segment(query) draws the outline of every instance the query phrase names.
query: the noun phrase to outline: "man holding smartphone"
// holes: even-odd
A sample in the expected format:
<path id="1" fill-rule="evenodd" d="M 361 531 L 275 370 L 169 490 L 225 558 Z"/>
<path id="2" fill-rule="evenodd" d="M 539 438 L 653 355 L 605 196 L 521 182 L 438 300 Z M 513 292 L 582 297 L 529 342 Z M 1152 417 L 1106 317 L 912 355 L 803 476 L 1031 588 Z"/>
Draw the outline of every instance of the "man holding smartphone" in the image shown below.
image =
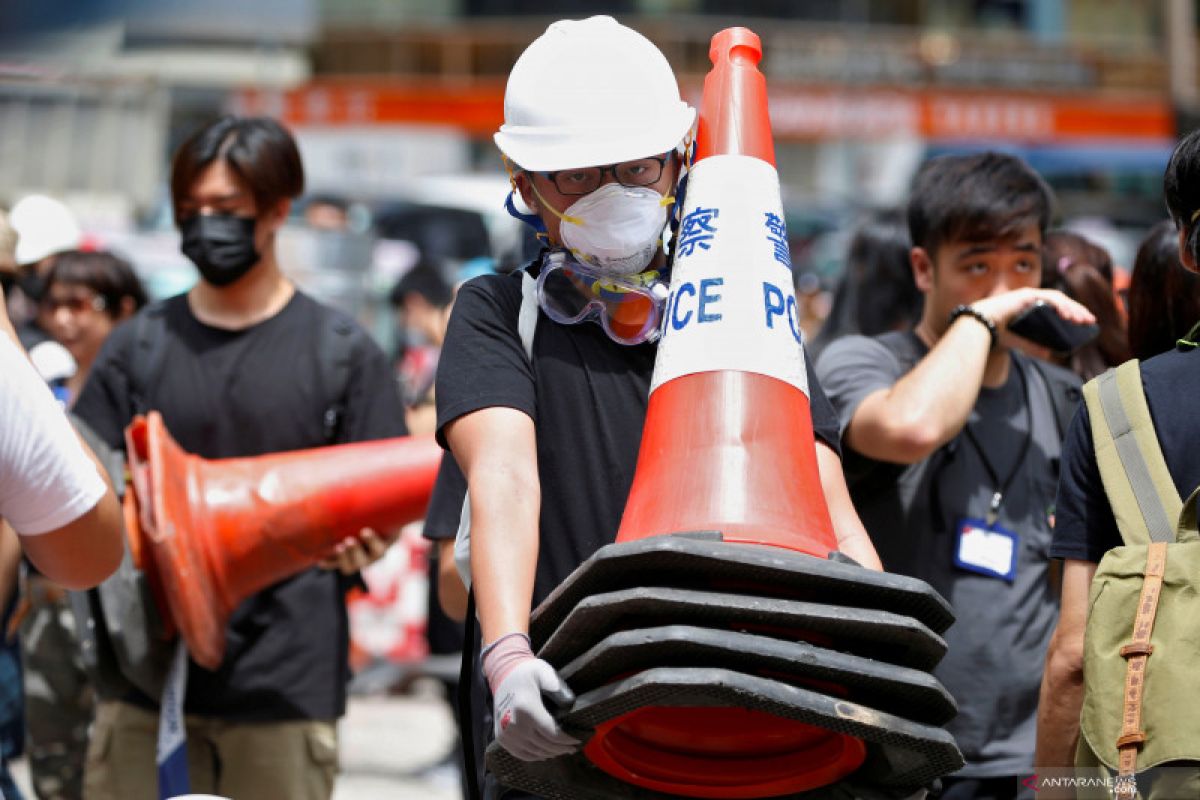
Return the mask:
<path id="1" fill-rule="evenodd" d="M 944 798 L 1016 798 L 1023 791 L 1018 778 L 1032 773 L 1039 669 L 1057 614 L 1048 561 L 1062 431 L 1079 398 L 1077 377 L 1016 352 L 1008 323 L 1041 300 L 1070 323 L 1092 323 L 1091 313 L 1059 292 L 1039 289 L 1042 239 L 1051 217 L 1050 188 L 1025 164 L 1014 156 L 986 153 L 931 159 L 917 174 L 907 213 L 913 245 L 910 258 L 916 284 L 926 298 L 922 317 L 915 329 L 872 338 L 853 336 L 832 343 L 817 362 L 818 377 L 839 414 L 847 480 L 856 506 L 888 570 L 924 579 L 951 601 L 960 622 L 947 632 L 948 654 L 935 673 L 959 703 L 959 716 L 949 725 L 968 763 L 962 771 L 944 780 Z"/>

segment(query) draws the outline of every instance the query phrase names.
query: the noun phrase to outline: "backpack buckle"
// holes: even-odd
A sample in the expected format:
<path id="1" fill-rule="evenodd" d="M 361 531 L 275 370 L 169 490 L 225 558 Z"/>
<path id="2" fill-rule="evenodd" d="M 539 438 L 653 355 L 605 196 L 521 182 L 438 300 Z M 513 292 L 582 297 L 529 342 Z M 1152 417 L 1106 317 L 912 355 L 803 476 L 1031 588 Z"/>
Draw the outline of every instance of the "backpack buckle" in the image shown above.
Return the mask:
<path id="1" fill-rule="evenodd" d="M 1119 653 L 1122 657 L 1127 659 L 1131 657 L 1140 656 L 1148 656 L 1152 654 L 1154 650 L 1153 645 L 1147 641 L 1135 642 L 1126 645 L 1120 648 Z"/>

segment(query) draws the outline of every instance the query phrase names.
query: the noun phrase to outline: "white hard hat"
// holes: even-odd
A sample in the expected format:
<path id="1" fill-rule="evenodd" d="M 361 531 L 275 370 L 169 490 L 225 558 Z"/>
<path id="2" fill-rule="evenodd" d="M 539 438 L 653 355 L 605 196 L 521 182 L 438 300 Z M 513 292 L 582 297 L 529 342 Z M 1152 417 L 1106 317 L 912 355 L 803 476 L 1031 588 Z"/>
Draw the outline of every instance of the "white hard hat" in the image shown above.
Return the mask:
<path id="1" fill-rule="evenodd" d="M 47 383 L 51 383 L 69 378 L 74 375 L 77 369 L 77 365 L 74 359 L 64 346 L 52 340 L 47 340 L 37 344 L 29 350 L 28 355 L 40 377 Z"/>
<path id="2" fill-rule="evenodd" d="M 581 21 L 563 20 L 554 23 L 522 53 L 510 73 L 505 94 L 505 122 L 493 139 L 506 157 L 529 171 L 546 171 L 614 163 L 665 153 L 677 146 L 691 129 L 696 111 L 681 99 L 675 76 L 665 57 L 647 38 L 607 16 L 596 16 Z"/>
<path id="3" fill-rule="evenodd" d="M 30 195 L 23 198 L 14 205 L 9 216 L 9 222 L 17 235 L 15 259 L 19 266 L 36 263 L 53 254 L 78 248 L 83 240 L 82 233 L 74 215 L 62 202 L 43 195 Z"/>

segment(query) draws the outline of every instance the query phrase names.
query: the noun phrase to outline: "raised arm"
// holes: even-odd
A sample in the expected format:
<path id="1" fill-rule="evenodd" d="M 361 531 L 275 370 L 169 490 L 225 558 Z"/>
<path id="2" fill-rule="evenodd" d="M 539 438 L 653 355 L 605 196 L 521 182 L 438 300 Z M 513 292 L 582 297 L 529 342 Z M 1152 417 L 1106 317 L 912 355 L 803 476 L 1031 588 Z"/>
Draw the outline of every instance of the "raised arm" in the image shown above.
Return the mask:
<path id="1" fill-rule="evenodd" d="M 844 443 L 871 459 L 911 465 L 923 460 L 957 435 L 966 423 L 978 397 L 993 350 L 992 335 L 986 323 L 976 316 L 964 314 L 953 321 L 920 362 L 892 385 L 869 394 L 858 406 L 845 433 Z M 978 314 L 994 324 L 1000 345 L 1005 348 L 1017 347 L 1021 342 L 1006 330 L 1008 323 L 1022 311 L 1039 301 L 1052 305 L 1062 318 L 1075 322 L 1089 322 L 1094 319 L 1086 309 L 1055 290 L 1019 289 L 978 300 L 970 305 Z"/>
<path id="2" fill-rule="evenodd" d="M 857 408 L 845 433 L 844 441 L 852 449 L 872 459 L 910 465 L 923 460 L 956 435 L 965 424 L 978 397 L 991 344 L 991 337 L 987 327 L 971 317 L 960 317 L 917 365 L 890 387 L 878 390 L 865 398 Z"/>

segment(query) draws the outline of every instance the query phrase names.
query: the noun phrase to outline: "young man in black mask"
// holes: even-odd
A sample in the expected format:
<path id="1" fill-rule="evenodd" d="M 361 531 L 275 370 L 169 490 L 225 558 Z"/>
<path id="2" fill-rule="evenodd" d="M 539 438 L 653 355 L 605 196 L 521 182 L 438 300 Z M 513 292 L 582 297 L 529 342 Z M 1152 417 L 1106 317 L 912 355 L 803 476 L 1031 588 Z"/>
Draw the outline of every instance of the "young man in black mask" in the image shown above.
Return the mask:
<path id="1" fill-rule="evenodd" d="M 303 186 L 303 170 L 293 138 L 274 119 L 225 117 L 201 129 L 181 146 L 172 164 L 171 191 L 184 253 L 195 263 L 203 279 L 188 293 L 149 307 L 108 337 L 74 410 L 111 446 L 122 447 L 122 431 L 136 413 L 158 410 L 183 449 L 214 460 L 405 435 L 403 408 L 384 354 L 353 320 L 298 291 L 282 272 L 275 253 L 276 235 Z M 186 699 L 188 764 L 192 791 L 241 798 L 329 798 L 336 769 L 336 719 L 345 713 L 348 639 L 344 594 L 357 570 L 382 554 L 388 543 L 383 533 L 364 530 L 360 537 L 343 542 L 320 569 L 311 569 L 268 588 L 238 606 L 227 629 L 228 650 L 217 672 L 189 664 Z M 131 690 L 126 696 L 99 703 L 85 779 L 85 797 L 95 800 L 156 797 L 155 741 L 158 723 L 157 701 Z"/>

